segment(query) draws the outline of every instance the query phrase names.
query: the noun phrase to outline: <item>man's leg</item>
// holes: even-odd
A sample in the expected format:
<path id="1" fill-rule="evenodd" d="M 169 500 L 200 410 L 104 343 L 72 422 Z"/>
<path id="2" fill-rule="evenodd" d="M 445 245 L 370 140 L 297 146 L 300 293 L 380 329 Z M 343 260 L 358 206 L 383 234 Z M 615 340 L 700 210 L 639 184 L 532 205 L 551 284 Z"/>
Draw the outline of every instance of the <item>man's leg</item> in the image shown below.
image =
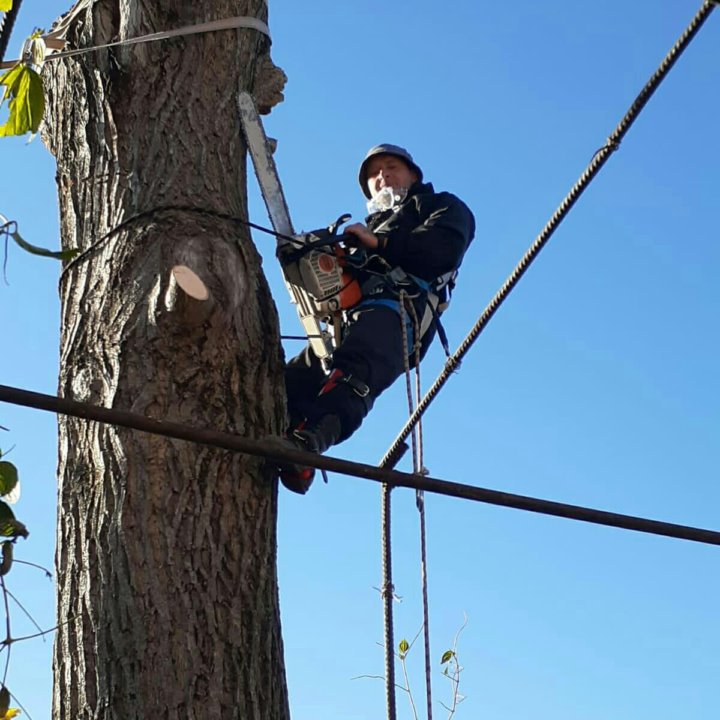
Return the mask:
<path id="1" fill-rule="evenodd" d="M 305 417 L 298 425 L 291 425 L 290 437 L 302 447 L 316 453 L 323 453 L 330 447 L 348 438 L 358 429 L 379 395 L 403 373 L 405 353 L 399 312 L 384 305 L 373 304 L 357 310 L 341 345 L 334 351 L 331 372 L 311 402 L 303 402 Z M 299 493 L 307 493 L 314 476 L 314 468 L 290 465 L 282 470 L 280 478 L 287 488 Z"/>
<path id="2" fill-rule="evenodd" d="M 328 378 L 319 359 L 308 345 L 301 353 L 287 362 L 285 370 L 285 379 L 289 420 L 289 428 L 294 429 L 303 421 L 316 399 L 320 388 Z"/>
<path id="3" fill-rule="evenodd" d="M 381 393 L 389 387 L 404 370 L 404 354 L 399 313 L 383 305 L 371 305 L 356 312 L 356 317 L 349 326 L 343 342 L 334 352 L 331 373 L 306 414 L 305 428 L 309 430 L 321 425 L 324 418 L 337 417 L 338 432 L 331 445 L 344 441 L 357 430 Z"/>

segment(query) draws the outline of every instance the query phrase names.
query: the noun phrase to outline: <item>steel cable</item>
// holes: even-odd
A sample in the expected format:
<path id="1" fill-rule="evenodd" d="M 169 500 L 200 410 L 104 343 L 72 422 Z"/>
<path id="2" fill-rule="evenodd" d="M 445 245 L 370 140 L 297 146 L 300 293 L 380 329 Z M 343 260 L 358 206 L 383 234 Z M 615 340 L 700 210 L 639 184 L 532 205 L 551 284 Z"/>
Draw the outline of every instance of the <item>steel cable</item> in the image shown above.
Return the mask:
<path id="1" fill-rule="evenodd" d="M 547 242 L 578 199 L 614 151 L 618 149 L 623 138 L 643 108 L 679 57 L 695 36 L 717 4 L 719 0 L 708 0 L 703 5 L 679 39 L 668 53 L 655 73 L 641 91 L 602 149 L 597 152 L 584 172 L 503 285 L 490 302 L 458 349 L 447 361 L 444 368 L 404 426 L 380 463 L 383 468 L 393 468 L 393 458 L 429 405 L 452 374 L 459 366 L 462 359 L 498 309 Z"/>
<path id="2" fill-rule="evenodd" d="M 386 703 L 388 720 L 396 720 L 395 672 L 394 661 L 394 641 L 393 610 L 394 590 L 392 578 L 391 514 L 391 497 L 392 485 L 384 481 L 381 491 L 382 558 L 382 572 L 383 580 L 382 589 L 384 625 L 385 660 Z"/>

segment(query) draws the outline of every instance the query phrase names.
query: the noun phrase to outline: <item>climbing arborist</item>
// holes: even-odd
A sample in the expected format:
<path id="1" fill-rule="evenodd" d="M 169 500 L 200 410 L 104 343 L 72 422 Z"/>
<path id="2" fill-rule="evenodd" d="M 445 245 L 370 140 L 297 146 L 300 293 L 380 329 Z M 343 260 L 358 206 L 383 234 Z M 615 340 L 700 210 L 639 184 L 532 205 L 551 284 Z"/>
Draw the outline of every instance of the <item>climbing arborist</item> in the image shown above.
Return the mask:
<path id="1" fill-rule="evenodd" d="M 436 192 L 431 184 L 423 182 L 423 172 L 407 150 L 397 145 L 383 144 L 371 148 L 360 165 L 359 184 L 368 201 L 369 215 L 364 222 L 346 226 L 345 232 L 370 259 L 358 273 L 363 299 L 347 311 L 342 340 L 333 352 L 329 376 L 309 347 L 287 364 L 286 379 L 289 420 L 288 441 L 300 448 L 319 453 L 348 438 L 358 429 L 377 397 L 403 373 L 408 355 L 411 368 L 415 361 L 415 332 L 420 338 L 420 357 L 424 356 L 434 336 L 440 332 L 447 352 L 447 345 L 439 320 L 440 313 L 446 307 L 455 276 L 475 231 L 474 215 L 459 198 L 448 192 Z M 314 468 L 285 463 L 280 469 L 281 482 L 290 490 L 305 494 L 313 481 Z M 401 317 L 405 317 L 409 348 L 404 345 Z M 405 313 L 400 312 L 400 297 L 405 298 Z"/>

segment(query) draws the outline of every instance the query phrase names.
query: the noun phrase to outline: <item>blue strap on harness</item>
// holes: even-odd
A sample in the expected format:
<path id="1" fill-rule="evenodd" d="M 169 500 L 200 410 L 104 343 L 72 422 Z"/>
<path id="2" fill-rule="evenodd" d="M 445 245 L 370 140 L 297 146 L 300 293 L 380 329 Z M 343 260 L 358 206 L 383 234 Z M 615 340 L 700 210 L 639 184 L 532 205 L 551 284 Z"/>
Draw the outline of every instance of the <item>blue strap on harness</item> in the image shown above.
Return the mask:
<path id="1" fill-rule="evenodd" d="M 374 306 L 383 306 L 388 308 L 400 315 L 400 307 L 399 300 L 384 298 L 371 299 L 373 298 L 361 301 L 356 307 L 357 310 L 361 310 L 364 308 L 370 308 Z M 411 318 L 406 315 L 406 326 L 408 338 L 408 344 L 409 348 L 414 348 L 414 326 Z"/>
<path id="2" fill-rule="evenodd" d="M 364 307 L 381 306 L 387 307 L 400 315 L 400 309 L 399 300 L 387 298 L 374 298 L 372 293 L 384 291 L 390 284 L 394 287 L 401 285 L 409 285 L 408 281 L 427 295 L 437 294 L 433 288 L 433 284 L 423 279 L 405 272 L 400 268 L 395 268 L 381 279 L 375 278 L 363 286 L 363 292 L 367 296 L 356 306 L 358 310 Z M 451 357 L 447 335 L 440 320 L 440 313 L 434 305 L 428 301 L 436 330 L 446 356 Z M 414 326 L 411 318 L 406 318 L 409 347 L 414 347 Z"/>

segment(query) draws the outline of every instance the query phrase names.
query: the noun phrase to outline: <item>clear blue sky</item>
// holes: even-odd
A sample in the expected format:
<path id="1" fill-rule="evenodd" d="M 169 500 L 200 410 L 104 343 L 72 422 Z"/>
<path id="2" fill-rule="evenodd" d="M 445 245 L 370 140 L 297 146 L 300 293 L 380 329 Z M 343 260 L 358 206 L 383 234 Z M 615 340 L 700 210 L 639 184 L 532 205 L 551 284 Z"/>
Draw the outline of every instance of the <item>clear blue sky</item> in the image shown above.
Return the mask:
<path id="1" fill-rule="evenodd" d="M 496 316 L 425 418 L 426 464 L 433 475 L 467 483 L 720 530 L 719 240 L 718 235 L 720 12 L 715 12 L 612 158 Z M 369 146 L 386 140 L 408 146 L 430 181 L 461 196 L 474 210 L 479 226 L 445 324 L 455 349 L 700 6 L 697 0 L 457 2 L 347 2 L 270 0 L 274 59 L 290 76 L 285 100 L 266 121 L 268 132 L 279 139 L 277 158 L 296 228 L 323 227 L 344 211 L 362 220 L 365 202 L 356 184 L 357 165 Z M 710 719 L 718 717 L 720 549 L 438 497 L 427 497 L 433 655 L 438 659 L 467 614 L 470 621 L 460 643 L 465 701 L 456 717 L 496 720 Z M 353 677 L 383 672 L 380 573 L 379 486 L 333 475 L 328 487 L 319 482 L 305 498 L 282 493 L 279 522 L 280 591 L 293 720 L 381 718 L 385 711 L 383 682 Z M 3 343 L 1 383 L 54 394 L 58 369 L 58 265 L 11 248 L 0 298 Z M 51 567 L 54 548 L 56 433 L 52 415 L 4 405 L 0 410 L 2 448 L 12 445 L 25 490 L 16 512 L 32 531 L 16 555 Z M 3 140 L 0 145 L 0 212 L 17 220 L 26 239 L 43 246 L 59 245 L 53 160 L 39 141 Z M 417 518 L 412 492 L 396 491 L 394 527 L 397 638 L 413 636 L 421 626 Z M 37 640 L 14 647 L 8 683 L 37 720 L 50 717 L 51 643 Z M 331 454 L 377 464 L 407 416 L 402 382 L 385 395 L 358 434 Z M 54 622 L 52 585 L 31 568 L 15 567 L 9 585 L 43 628 Z M 68 5 L 56 0 L 25 0 L 9 56 L 34 26 L 48 26 Z M 286 333 L 299 331 L 266 236 L 257 235 Z M 422 366 L 427 388 L 444 363 L 438 346 Z M 267 216 L 250 179 L 253 221 L 264 223 Z M 13 610 L 14 635 L 33 632 L 18 609 Z M 420 662 L 413 663 L 415 696 L 423 704 Z M 447 690 L 438 671 L 434 696 L 447 701 Z M 401 693 L 399 718 L 412 717 Z"/>

